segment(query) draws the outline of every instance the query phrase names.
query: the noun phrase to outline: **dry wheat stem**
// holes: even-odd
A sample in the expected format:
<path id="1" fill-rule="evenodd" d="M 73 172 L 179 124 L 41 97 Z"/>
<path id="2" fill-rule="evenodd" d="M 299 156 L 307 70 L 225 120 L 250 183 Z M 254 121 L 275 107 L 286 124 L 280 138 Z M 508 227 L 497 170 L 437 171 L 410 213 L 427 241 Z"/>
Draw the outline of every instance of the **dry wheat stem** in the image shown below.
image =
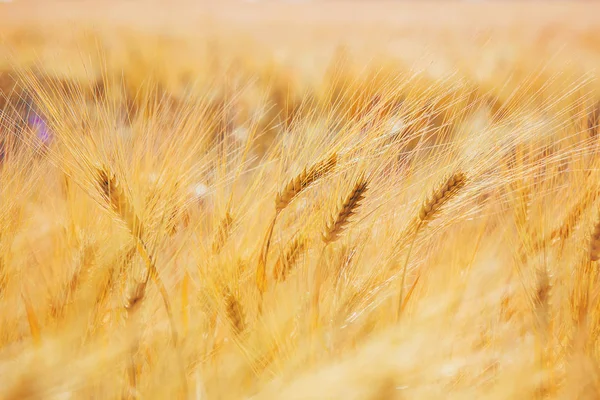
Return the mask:
<path id="1" fill-rule="evenodd" d="M 277 213 L 271 221 L 264 238 L 261 252 L 259 256 L 256 273 L 256 282 L 261 298 L 267 288 L 267 281 L 266 266 L 268 249 L 269 247 L 277 217 Z"/>

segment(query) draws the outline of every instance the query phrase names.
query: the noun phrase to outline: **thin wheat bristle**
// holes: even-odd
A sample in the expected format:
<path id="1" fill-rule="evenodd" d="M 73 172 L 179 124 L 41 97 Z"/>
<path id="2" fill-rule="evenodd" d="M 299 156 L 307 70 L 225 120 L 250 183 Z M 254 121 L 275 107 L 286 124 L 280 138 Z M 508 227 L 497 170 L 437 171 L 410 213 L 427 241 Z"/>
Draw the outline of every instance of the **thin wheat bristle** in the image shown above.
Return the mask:
<path id="1" fill-rule="evenodd" d="M 221 249 L 227 240 L 228 239 L 232 223 L 233 223 L 233 218 L 229 211 L 227 211 L 224 216 L 220 223 L 216 233 L 213 240 L 212 246 L 212 250 L 215 254 L 219 253 Z"/>
<path id="2" fill-rule="evenodd" d="M 276 206 L 276 211 L 279 212 L 288 206 L 293 199 L 306 188 L 320 178 L 326 175 L 334 168 L 337 163 L 337 153 L 333 153 L 327 158 L 315 164 L 309 168 L 305 168 L 300 174 L 295 177 L 287 184 L 283 190 L 277 193 L 275 202 Z"/>
<path id="3" fill-rule="evenodd" d="M 368 188 L 368 179 L 362 175 L 357 181 L 349 194 L 341 203 L 337 212 L 332 215 L 328 220 L 322 235 L 322 239 L 326 245 L 338 239 L 340 234 L 342 233 L 349 222 L 350 217 L 355 214 L 356 211 Z"/>
<path id="4" fill-rule="evenodd" d="M 131 205 L 126 197 L 122 187 L 119 184 L 115 176 L 107 168 L 97 168 L 97 181 L 100 187 L 101 193 L 103 197 L 109 204 L 113 210 L 126 224 L 128 228 L 135 237 L 141 237 L 142 233 L 142 225 Z"/>
<path id="5" fill-rule="evenodd" d="M 230 290 L 226 290 L 225 295 L 225 300 L 226 314 L 234 331 L 234 333 L 238 335 L 242 333 L 245 329 L 245 317 L 243 309 L 241 304 L 237 298 Z"/>
<path id="6" fill-rule="evenodd" d="M 275 280 L 281 282 L 285 281 L 306 246 L 306 239 L 302 236 L 296 236 L 280 256 L 275 265 L 273 272 L 273 276 Z"/>
<path id="7" fill-rule="evenodd" d="M 598 261 L 600 258 L 600 220 L 595 225 L 594 230 L 591 235 L 590 242 L 590 261 Z"/>
<path id="8" fill-rule="evenodd" d="M 449 177 L 443 185 L 442 185 L 423 203 L 419 212 L 419 218 L 421 222 L 426 222 L 434 218 L 437 213 L 451 198 L 455 196 L 460 189 L 465 186 L 467 178 L 465 174 L 461 172 L 458 172 Z"/>

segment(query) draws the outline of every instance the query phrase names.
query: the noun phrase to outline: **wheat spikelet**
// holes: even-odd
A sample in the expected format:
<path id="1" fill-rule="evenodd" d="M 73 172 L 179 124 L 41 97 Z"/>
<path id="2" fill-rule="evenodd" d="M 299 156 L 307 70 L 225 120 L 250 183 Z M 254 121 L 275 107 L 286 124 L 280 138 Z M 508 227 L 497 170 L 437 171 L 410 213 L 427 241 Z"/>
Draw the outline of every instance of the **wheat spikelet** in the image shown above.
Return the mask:
<path id="1" fill-rule="evenodd" d="M 399 305 L 397 317 L 400 318 L 404 308 L 403 304 L 409 300 L 404 298 L 404 284 L 409 260 L 413 246 L 420 231 L 429 221 L 433 219 L 444 205 L 458 193 L 458 191 L 464 187 L 467 179 L 464 173 L 457 172 L 452 175 L 427 199 L 423 203 L 419 211 L 417 224 L 411 224 L 406 232 L 413 231 L 413 235 L 409 245 L 401 276 L 400 285 Z M 408 234 L 403 234 L 403 241 L 407 238 Z"/>
<path id="2" fill-rule="evenodd" d="M 423 203 L 419 212 L 419 218 L 422 223 L 426 223 L 435 217 L 439 211 L 450 199 L 454 197 L 461 188 L 465 186 L 467 179 L 464 173 L 458 171 L 448 178 L 445 183 L 436 189 L 430 197 Z"/>
<path id="3" fill-rule="evenodd" d="M 334 168 L 337 163 L 337 154 L 334 153 L 326 159 L 320 161 L 309 168 L 305 168 L 302 172 L 291 180 L 282 191 L 278 192 L 275 199 L 276 211 L 278 213 L 288 206 L 287 205 L 306 188 L 317 180 L 330 172 Z"/>
<path id="4" fill-rule="evenodd" d="M 214 237 L 212 245 L 212 249 L 214 254 L 218 254 L 225 243 L 228 239 L 232 223 L 233 223 L 233 218 L 229 211 L 227 211 L 224 216 L 220 223 L 216 233 Z"/>
<path id="5" fill-rule="evenodd" d="M 124 306 L 128 313 L 131 313 L 137 309 L 143 299 L 144 298 L 147 284 L 147 280 L 145 278 L 142 282 L 137 282 L 131 287 L 126 296 Z"/>
<path id="6" fill-rule="evenodd" d="M 550 239 L 558 239 L 565 240 L 571 235 L 573 230 L 580 221 L 583 214 L 597 198 L 599 194 L 598 190 L 589 190 L 584 195 L 570 210 L 562 224 L 557 228 L 551 232 Z"/>
<path id="7" fill-rule="evenodd" d="M 243 308 L 241 304 L 235 295 L 227 288 L 224 295 L 225 299 L 226 314 L 236 335 L 241 334 L 245 329 L 245 318 Z"/>
<path id="8" fill-rule="evenodd" d="M 306 241 L 303 236 L 299 235 L 292 240 L 278 260 L 273 271 L 273 276 L 275 280 L 281 282 L 285 281 L 289 273 L 304 250 L 306 246 Z"/>
<path id="9" fill-rule="evenodd" d="M 339 206 L 337 211 L 329 218 L 322 234 L 322 239 L 326 245 L 338 239 L 340 234 L 342 233 L 349 222 L 350 217 L 354 215 L 361 202 L 368 187 L 368 180 L 365 176 L 361 176 L 356 182 L 352 190 Z"/>
<path id="10" fill-rule="evenodd" d="M 594 230 L 591 235 L 590 242 L 590 261 L 598 261 L 600 258 L 600 220 L 595 225 Z"/>
<path id="11" fill-rule="evenodd" d="M 107 201 L 115 213 L 124 221 L 134 237 L 139 238 L 142 236 L 142 225 L 131 205 L 128 201 L 122 188 L 119 184 L 115 176 L 111 173 L 109 169 L 103 167 L 97 169 L 97 179 L 103 198 Z"/>
<path id="12" fill-rule="evenodd" d="M 548 272 L 545 267 L 538 268 L 536 272 L 537 276 L 536 289 L 534 298 L 535 310 L 536 316 L 541 329 L 545 329 L 548 322 L 548 304 L 551 287 Z"/>

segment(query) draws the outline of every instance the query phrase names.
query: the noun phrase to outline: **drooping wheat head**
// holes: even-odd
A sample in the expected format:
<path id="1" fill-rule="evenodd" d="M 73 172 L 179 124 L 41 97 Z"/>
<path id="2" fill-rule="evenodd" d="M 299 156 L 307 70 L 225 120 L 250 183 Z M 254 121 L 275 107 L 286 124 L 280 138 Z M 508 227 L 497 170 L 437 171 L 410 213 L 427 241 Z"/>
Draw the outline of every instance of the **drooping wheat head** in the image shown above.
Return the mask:
<path id="1" fill-rule="evenodd" d="M 302 235 L 298 235 L 288 245 L 278 259 L 273 270 L 273 277 L 276 281 L 281 282 L 285 281 L 299 258 L 306 247 L 307 243 L 305 237 Z"/>
<path id="2" fill-rule="evenodd" d="M 218 254 L 228 238 L 233 221 L 233 217 L 229 211 L 227 211 L 221 221 L 214 236 L 212 244 L 212 250 L 214 254 Z"/>
<path id="3" fill-rule="evenodd" d="M 228 319 L 235 334 L 239 335 L 244 332 L 246 323 L 245 322 L 245 316 L 244 312 L 243 307 L 238 298 L 231 290 L 227 288 L 224 293 L 225 307 L 226 314 Z"/>
<path id="4" fill-rule="evenodd" d="M 97 168 L 97 181 L 101 194 L 108 204 L 121 220 L 125 222 L 126 225 L 134 237 L 141 238 L 143 233 L 142 225 L 133 208 L 128 200 L 122 187 L 115 176 L 107 167 Z"/>
<path id="5" fill-rule="evenodd" d="M 367 177 L 362 175 L 356 182 L 350 192 L 340 203 L 336 211 L 328 217 L 322 235 L 322 240 L 326 245 L 337 240 L 341 234 L 345 229 L 351 218 L 356 212 L 361 203 L 368 188 L 369 181 Z"/>
<path id="6" fill-rule="evenodd" d="M 306 168 L 298 175 L 291 179 L 287 185 L 280 191 L 276 194 L 275 204 L 276 212 L 279 213 L 289 205 L 299 194 L 313 183 L 333 170 L 337 163 L 337 153 L 333 153 L 327 158 L 320 161 L 308 168 Z"/>
<path id="7" fill-rule="evenodd" d="M 591 261 L 596 261 L 600 260 L 600 221 L 594 225 L 594 229 L 592 233 L 591 233 L 589 249 L 589 256 Z"/>
<path id="8" fill-rule="evenodd" d="M 277 193 L 275 201 L 275 214 L 268 227 L 264 239 L 262 243 L 256 270 L 256 281 L 257 287 L 261 295 L 266 291 L 267 285 L 267 275 L 266 271 L 267 259 L 273 232 L 278 216 L 290 203 L 294 199 L 304 190 L 317 180 L 322 178 L 333 170 L 337 163 L 337 153 L 332 153 L 329 157 L 318 162 L 295 177 L 288 184 L 282 191 Z"/>
<path id="9" fill-rule="evenodd" d="M 430 197 L 423 202 L 419 212 L 419 219 L 421 223 L 426 223 L 432 220 L 442 208 L 447 203 L 464 187 L 467 181 L 466 175 L 462 172 L 456 172 L 449 177 L 443 184 L 436 189 Z"/>

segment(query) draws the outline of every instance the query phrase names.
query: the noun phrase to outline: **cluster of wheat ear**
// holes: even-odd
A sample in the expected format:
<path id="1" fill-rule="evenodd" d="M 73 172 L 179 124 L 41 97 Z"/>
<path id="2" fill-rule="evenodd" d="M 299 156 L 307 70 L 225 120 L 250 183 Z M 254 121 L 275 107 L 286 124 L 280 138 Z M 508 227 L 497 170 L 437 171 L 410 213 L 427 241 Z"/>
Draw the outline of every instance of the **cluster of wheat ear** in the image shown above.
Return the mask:
<path id="1" fill-rule="evenodd" d="M 598 131 L 599 113 L 597 84 L 588 67 L 598 62 L 585 46 L 578 48 L 588 59 L 569 66 L 543 52 L 537 35 L 531 48 L 517 48 L 511 74 L 499 67 L 486 74 L 474 68 L 489 65 L 487 47 L 457 52 L 462 60 L 445 76 L 432 64 L 412 69 L 391 58 L 377 58 L 369 65 L 346 48 L 339 48 L 323 69 L 284 65 L 283 56 L 266 45 L 160 38 L 100 29 L 77 37 L 75 50 L 66 41 L 61 70 L 53 64 L 30 65 L 26 43 L 43 55 L 47 39 L 23 31 L 7 32 L 3 45 L 15 56 L 0 70 L 0 399 L 116 398 L 137 399 L 442 399 L 594 399 L 600 394 L 600 281 L 598 273 L 600 254 Z M 533 47 L 545 62 L 543 68 L 531 60 Z M 581 40 L 589 46 L 600 46 L 591 35 Z"/>

